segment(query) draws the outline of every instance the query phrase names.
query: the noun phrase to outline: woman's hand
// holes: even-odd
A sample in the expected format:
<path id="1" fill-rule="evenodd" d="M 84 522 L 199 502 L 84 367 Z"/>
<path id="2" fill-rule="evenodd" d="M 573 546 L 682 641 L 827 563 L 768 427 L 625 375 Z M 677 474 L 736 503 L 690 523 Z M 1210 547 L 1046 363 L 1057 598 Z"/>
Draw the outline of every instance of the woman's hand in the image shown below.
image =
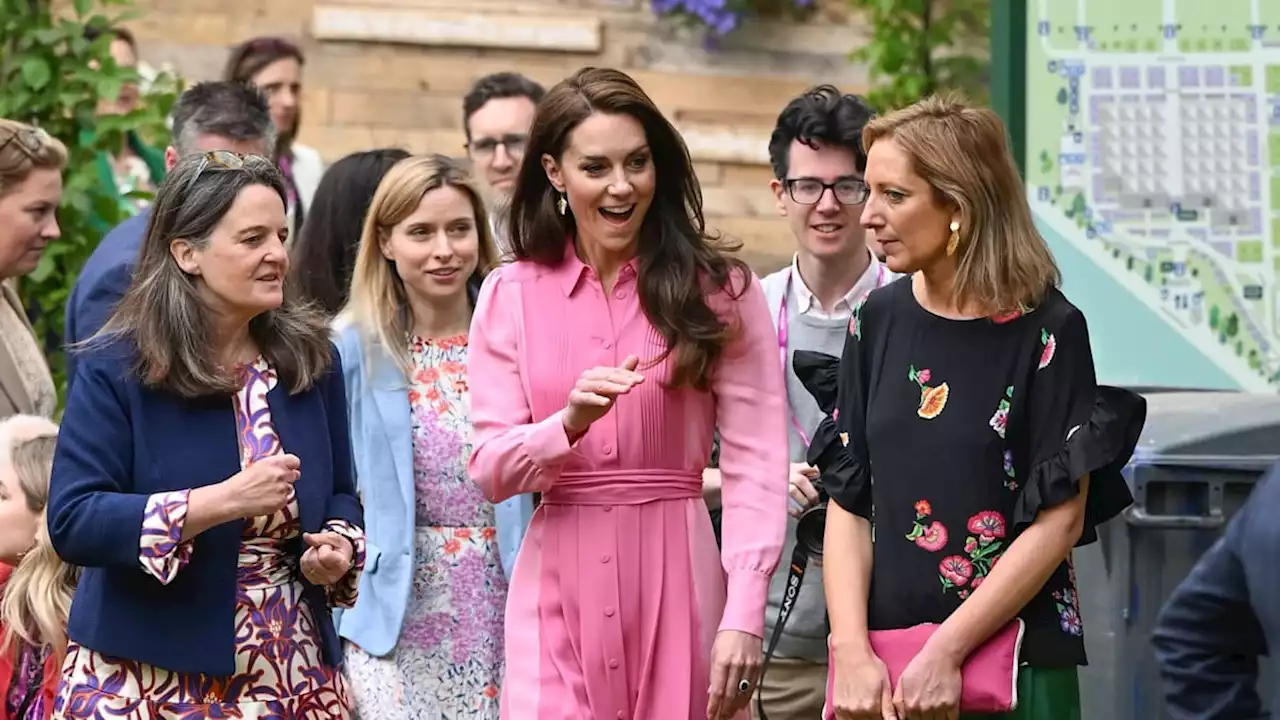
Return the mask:
<path id="1" fill-rule="evenodd" d="M 708 720 L 727 720 L 748 707 L 758 681 L 762 662 L 762 639 L 748 633 L 732 630 L 722 630 L 716 635 L 711 654 L 711 671 L 707 714 Z"/>
<path id="2" fill-rule="evenodd" d="M 957 720 L 959 715 L 962 685 L 961 665 L 927 646 L 908 664 L 899 681 L 893 696 L 893 703 L 899 717 L 911 720 Z"/>
<path id="3" fill-rule="evenodd" d="M 584 371 L 569 394 L 568 403 L 563 415 L 563 424 L 571 440 L 575 440 L 589 429 L 590 425 L 605 415 L 616 401 L 617 397 L 627 393 L 644 380 L 644 376 L 634 371 L 639 362 L 638 356 L 629 355 L 619 367 L 595 367 Z"/>
<path id="4" fill-rule="evenodd" d="M 843 653 L 837 650 L 835 654 L 833 693 L 831 700 L 837 720 L 897 720 L 902 716 L 894 710 L 893 691 L 886 666 L 874 652 L 867 648 L 863 653 Z"/>
<path id="5" fill-rule="evenodd" d="M 311 584 L 322 587 L 337 584 L 353 566 L 353 549 L 350 541 L 335 532 L 323 531 L 318 533 L 303 533 L 303 539 L 310 546 L 302 556 L 300 564 L 303 575 Z"/>
<path id="6" fill-rule="evenodd" d="M 283 508 L 291 499 L 293 485 L 300 475 L 300 460 L 294 455 L 285 453 L 265 457 L 255 461 L 248 467 L 224 481 L 227 496 L 235 505 L 239 517 L 248 518 L 269 515 Z"/>

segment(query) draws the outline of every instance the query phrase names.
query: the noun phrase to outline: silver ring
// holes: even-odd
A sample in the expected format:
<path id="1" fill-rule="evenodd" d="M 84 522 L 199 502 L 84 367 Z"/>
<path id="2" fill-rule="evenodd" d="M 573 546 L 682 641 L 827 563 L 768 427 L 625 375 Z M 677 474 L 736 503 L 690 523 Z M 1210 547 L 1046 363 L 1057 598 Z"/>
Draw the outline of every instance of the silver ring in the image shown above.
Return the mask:
<path id="1" fill-rule="evenodd" d="M 751 687 L 750 681 L 744 678 L 740 681 L 738 685 L 738 689 L 740 693 L 746 693 L 750 691 Z"/>

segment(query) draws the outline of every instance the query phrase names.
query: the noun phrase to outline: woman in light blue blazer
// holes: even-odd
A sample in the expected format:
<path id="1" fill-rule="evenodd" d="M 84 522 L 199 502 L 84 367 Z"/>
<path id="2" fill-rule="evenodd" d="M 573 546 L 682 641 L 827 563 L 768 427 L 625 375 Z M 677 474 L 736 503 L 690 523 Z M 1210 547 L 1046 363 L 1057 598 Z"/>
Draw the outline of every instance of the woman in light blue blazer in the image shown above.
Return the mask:
<path id="1" fill-rule="evenodd" d="M 443 156 L 409 157 L 388 170 L 370 204 L 357 254 L 348 303 L 337 319 L 337 343 L 344 362 L 357 485 L 365 507 L 366 558 L 358 605 L 337 617 L 338 634 L 347 641 L 344 656 L 356 709 L 360 717 L 390 720 L 425 718 L 497 718 L 503 663 L 503 617 L 509 572 L 533 510 L 532 497 L 518 497 L 495 506 L 488 503 L 466 473 L 471 431 L 466 338 L 479 280 L 497 259 L 480 193 L 459 164 Z"/>

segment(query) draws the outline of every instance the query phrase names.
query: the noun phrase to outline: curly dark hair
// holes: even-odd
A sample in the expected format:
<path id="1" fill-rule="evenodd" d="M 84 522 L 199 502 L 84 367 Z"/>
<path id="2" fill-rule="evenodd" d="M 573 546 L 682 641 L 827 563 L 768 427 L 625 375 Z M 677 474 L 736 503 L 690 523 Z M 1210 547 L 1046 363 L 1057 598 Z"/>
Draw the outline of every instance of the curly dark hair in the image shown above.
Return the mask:
<path id="1" fill-rule="evenodd" d="M 572 211 L 562 216 L 556 208 L 559 196 L 538 159 L 545 155 L 561 160 L 571 132 L 593 113 L 629 115 L 644 127 L 656 171 L 655 196 L 642 224 L 637 250 L 639 302 L 648 320 L 665 341 L 666 351 L 654 363 L 673 357 L 670 387 L 688 386 L 700 390 L 708 389 L 715 366 L 736 328 L 732 318 L 723 318 L 709 305 L 708 296 L 724 291 L 737 298 L 750 285 L 753 275 L 744 262 L 730 254 L 741 246 L 707 234 L 701 191 L 688 150 L 680 135 L 631 76 L 614 69 L 585 67 L 553 87 L 539 104 L 529 139 L 525 161 L 521 166 L 510 209 L 510 241 L 515 258 L 554 267 L 564 261 L 566 235 L 577 234 Z"/>
<path id="2" fill-rule="evenodd" d="M 815 150 L 818 144 L 849 149 L 853 152 L 858 172 L 865 171 L 867 156 L 862 144 L 862 130 L 874 116 L 874 112 L 865 100 L 857 95 L 843 94 L 832 85 L 819 85 L 809 89 L 789 103 L 779 114 L 768 145 L 771 167 L 776 178 L 785 179 L 789 169 L 789 152 L 793 142 L 797 140 Z"/>

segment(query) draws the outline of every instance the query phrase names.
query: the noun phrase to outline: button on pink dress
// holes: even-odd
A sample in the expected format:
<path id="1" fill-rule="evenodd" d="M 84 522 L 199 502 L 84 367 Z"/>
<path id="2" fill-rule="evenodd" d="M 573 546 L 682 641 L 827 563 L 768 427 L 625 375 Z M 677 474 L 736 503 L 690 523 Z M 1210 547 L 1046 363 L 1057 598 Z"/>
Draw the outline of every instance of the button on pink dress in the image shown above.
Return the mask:
<path id="1" fill-rule="evenodd" d="M 661 354 L 664 344 L 639 307 L 635 262 L 625 266 L 609 295 L 568 245 L 564 262 L 553 269 L 522 261 L 499 268 L 487 277 L 472 322 L 469 376 L 474 430 L 470 474 L 494 503 L 519 493 L 543 492 L 514 569 L 506 612 L 506 671 L 501 702 L 503 720 L 706 719 L 712 641 L 719 629 L 762 635 L 768 580 L 779 560 L 786 524 L 788 472 L 784 383 L 767 306 L 757 279 L 736 300 L 724 292 L 711 298 L 712 307 L 739 327 L 715 372 L 712 392 L 663 388 L 669 363 L 645 370 L 645 363 Z M 582 371 L 597 365 L 619 365 L 630 353 L 639 356 L 646 379 L 571 447 L 560 420 L 569 393 Z M 701 475 L 719 426 L 723 483 L 723 561 L 701 495 Z"/>

